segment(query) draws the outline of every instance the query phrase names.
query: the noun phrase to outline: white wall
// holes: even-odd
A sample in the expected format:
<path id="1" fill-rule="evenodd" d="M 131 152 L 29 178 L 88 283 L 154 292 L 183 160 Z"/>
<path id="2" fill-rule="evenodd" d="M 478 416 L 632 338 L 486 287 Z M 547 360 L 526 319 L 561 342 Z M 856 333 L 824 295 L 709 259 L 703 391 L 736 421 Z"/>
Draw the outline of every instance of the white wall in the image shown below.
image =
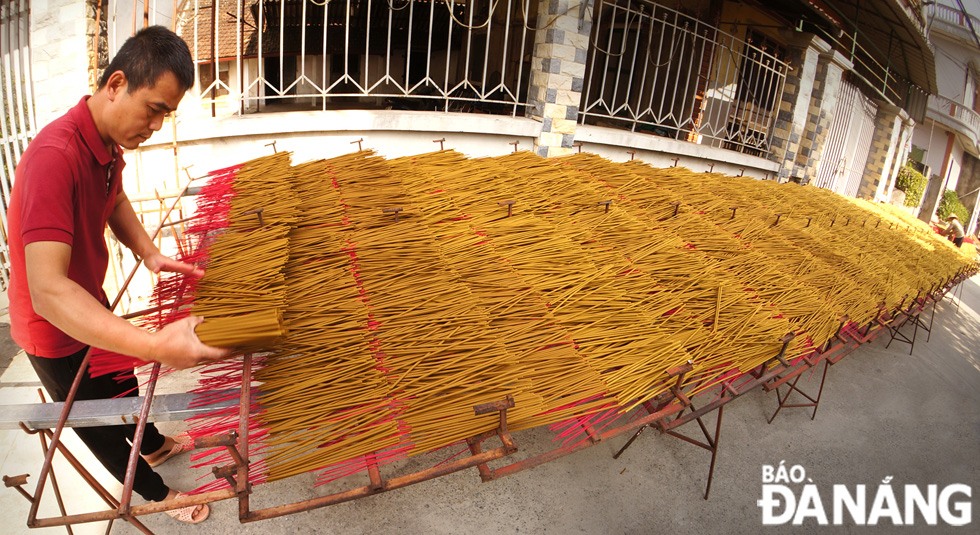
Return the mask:
<path id="1" fill-rule="evenodd" d="M 931 40 L 936 49 L 936 64 L 937 84 L 940 95 L 960 103 L 972 103 L 973 95 L 965 95 L 967 83 L 967 66 L 971 59 L 977 58 L 979 54 L 975 48 L 967 48 L 960 44 L 941 37 L 937 32 L 932 32 Z"/>
<path id="2" fill-rule="evenodd" d="M 502 155 L 514 151 L 513 141 L 518 141 L 518 150 L 531 150 L 542 125 L 527 118 L 457 113 L 346 110 L 342 111 L 301 111 L 212 118 L 178 114 L 177 139 L 177 168 L 193 165 L 189 173 L 195 177 L 272 152 L 271 142 L 276 141 L 276 150 L 293 152 L 293 163 L 337 156 L 356 150 L 356 140 L 363 139 L 361 145 L 389 158 L 425 153 L 440 149 L 435 139 L 445 138 L 445 147 L 473 157 Z M 599 127 L 579 126 L 578 137 L 584 144 L 583 149 L 617 161 L 630 160 L 629 150 L 637 150 L 635 158 L 659 167 L 670 167 L 678 157 L 678 165 L 702 172 L 712 167 L 715 172 L 761 178 L 774 178 L 777 164 L 763 159 L 716 148 L 651 136 L 635 136 L 628 132 Z M 183 171 L 175 170 L 172 127 L 168 124 L 136 152 L 128 152 L 124 178 L 127 191 L 144 191 L 176 185 L 175 171 L 186 182 Z"/>
<path id="3" fill-rule="evenodd" d="M 35 115 L 39 128 L 61 115 L 77 103 L 80 97 L 88 93 L 88 39 L 86 32 L 90 24 L 94 27 L 94 21 L 87 21 L 85 2 L 77 0 L 31 0 L 30 36 Z"/>
<path id="4" fill-rule="evenodd" d="M 939 174 L 943 171 L 941 168 L 947 141 L 947 132 L 941 125 L 935 124 L 931 121 L 927 121 L 924 123 L 915 127 L 912 140 L 914 146 L 926 149 L 923 163 L 930 167 L 932 173 Z"/>
<path id="5" fill-rule="evenodd" d="M 173 29 L 173 0 L 108 0 L 108 13 L 103 14 L 103 19 L 108 22 L 108 41 L 111 59 L 127 38 L 133 34 L 134 2 L 136 10 L 135 16 L 137 30 L 142 27 L 143 21 L 144 1 L 148 2 L 149 10 L 148 16 L 150 25 L 160 25 Z M 224 0 L 220 5 L 226 3 L 229 11 L 236 12 L 236 4 L 234 0 Z"/>
<path id="6" fill-rule="evenodd" d="M 361 139 L 363 149 L 373 149 L 387 158 L 413 155 L 438 150 L 440 146 L 434 139 L 446 138 L 445 147 L 474 157 L 499 155 L 514 151 L 513 141 L 519 141 L 518 150 L 531 150 L 541 124 L 529 119 L 487 115 L 345 110 L 347 111 L 267 113 L 219 118 L 199 117 L 178 114 L 177 139 L 179 168 L 194 165 L 190 171 L 192 176 L 201 176 L 212 170 L 229 166 L 272 152 L 274 148 L 266 145 L 274 141 L 276 150 L 293 152 L 293 163 L 337 156 L 357 150 L 356 140 Z M 169 187 L 176 182 L 173 146 L 173 131 L 169 123 L 137 151 L 128 152 L 125 159 L 130 163 L 124 172 L 125 188 L 134 192 L 138 180 L 142 191 L 152 191 L 152 184 L 162 184 L 165 179 Z M 138 159 L 142 166 L 132 164 Z"/>
<path id="7" fill-rule="evenodd" d="M 963 158 L 964 150 L 958 140 L 954 144 L 950 157 L 949 168 L 947 175 L 947 182 L 946 189 L 955 190 L 957 185 L 961 168 Z"/>

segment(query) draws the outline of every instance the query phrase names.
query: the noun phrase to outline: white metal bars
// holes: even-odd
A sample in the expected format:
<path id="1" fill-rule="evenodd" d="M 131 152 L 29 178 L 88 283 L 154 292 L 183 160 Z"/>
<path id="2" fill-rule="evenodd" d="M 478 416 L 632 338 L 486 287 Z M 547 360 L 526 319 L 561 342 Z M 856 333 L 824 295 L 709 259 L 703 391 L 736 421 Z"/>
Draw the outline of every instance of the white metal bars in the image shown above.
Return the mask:
<path id="1" fill-rule="evenodd" d="M 538 2 L 530 0 L 491 0 L 463 3 L 446 0 L 190 0 L 178 11 L 177 32 L 187 41 L 198 66 L 198 86 L 202 103 L 216 113 L 245 113 L 263 109 L 328 109 L 371 108 L 464 111 L 517 115 L 524 112 L 533 34 L 525 20 L 534 20 Z"/>
<path id="2" fill-rule="evenodd" d="M 862 93 L 854 84 L 844 80 L 841 84 L 841 89 L 833 122 L 828 133 L 821 161 L 817 164 L 816 179 L 810 184 L 850 197 L 856 197 L 863 178 L 875 128 L 876 104 Z"/>
<path id="3" fill-rule="evenodd" d="M 848 158 L 846 152 L 847 136 L 851 123 L 854 101 L 860 93 L 856 87 L 846 82 L 842 81 L 835 114 L 823 148 L 822 157 L 817 166 L 816 178 L 809 183 L 821 188 L 838 191 L 838 181 L 843 174 L 848 162 Z"/>
<path id="4" fill-rule="evenodd" d="M 29 0 L 0 0 L 0 92 L 2 96 L 0 107 L 0 194 L 2 198 L 0 205 L 0 280 L 6 289 L 9 273 L 9 257 L 7 245 L 7 208 L 14 179 L 14 169 L 21 155 L 36 132 L 30 66 L 29 27 Z"/>
<path id="5" fill-rule="evenodd" d="M 764 39 L 754 42 L 742 40 L 711 25 L 663 6 L 629 0 L 597 1 L 593 16 L 592 43 L 588 61 L 580 119 L 582 123 L 622 128 L 725 148 L 762 156 L 768 154 L 770 143 L 769 134 L 782 92 L 787 70 L 780 47 Z"/>

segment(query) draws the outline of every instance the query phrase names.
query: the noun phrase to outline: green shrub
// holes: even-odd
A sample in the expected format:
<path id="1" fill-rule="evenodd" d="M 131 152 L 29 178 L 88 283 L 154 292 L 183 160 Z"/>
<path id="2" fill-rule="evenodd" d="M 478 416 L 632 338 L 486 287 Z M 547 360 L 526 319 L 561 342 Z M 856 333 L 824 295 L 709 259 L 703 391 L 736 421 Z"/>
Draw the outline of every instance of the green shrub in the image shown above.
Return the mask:
<path id="1" fill-rule="evenodd" d="M 900 170 L 895 184 L 896 188 L 905 192 L 906 196 L 904 205 L 910 207 L 915 207 L 919 206 L 922 195 L 928 181 L 929 180 L 916 170 L 907 165 Z"/>
<path id="2" fill-rule="evenodd" d="M 969 214 L 967 210 L 959 200 L 955 190 L 946 189 L 940 202 L 937 212 L 940 219 L 945 220 L 949 215 L 956 214 L 962 224 L 969 221 Z"/>

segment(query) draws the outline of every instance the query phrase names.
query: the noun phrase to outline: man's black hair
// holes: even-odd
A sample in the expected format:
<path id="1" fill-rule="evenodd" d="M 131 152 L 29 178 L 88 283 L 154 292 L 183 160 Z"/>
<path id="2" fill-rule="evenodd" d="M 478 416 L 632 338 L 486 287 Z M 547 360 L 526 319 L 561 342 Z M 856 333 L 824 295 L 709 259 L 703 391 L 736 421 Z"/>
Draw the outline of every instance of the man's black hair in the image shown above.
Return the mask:
<path id="1" fill-rule="evenodd" d="M 122 71 L 128 83 L 128 93 L 144 87 L 153 87 L 160 76 L 169 71 L 173 73 L 185 91 L 194 84 L 194 65 L 188 46 L 179 36 L 163 26 L 151 26 L 143 29 L 125 41 L 100 78 L 98 89 L 102 89 L 107 83 L 110 76 L 117 71 Z"/>

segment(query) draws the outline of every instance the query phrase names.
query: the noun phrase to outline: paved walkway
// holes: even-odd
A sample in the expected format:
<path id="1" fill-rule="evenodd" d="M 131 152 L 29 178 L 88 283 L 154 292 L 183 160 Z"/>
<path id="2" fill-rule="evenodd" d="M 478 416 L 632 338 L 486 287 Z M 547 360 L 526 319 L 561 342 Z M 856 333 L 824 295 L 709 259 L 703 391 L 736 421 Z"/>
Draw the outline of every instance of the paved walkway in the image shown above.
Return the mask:
<path id="1" fill-rule="evenodd" d="M 757 503 L 763 495 L 763 465 L 802 466 L 823 500 L 829 522 L 833 522 L 832 485 L 867 485 L 867 513 L 871 515 L 876 494 L 886 478 L 896 494 L 904 520 L 903 490 L 906 485 L 947 487 L 956 483 L 969 486 L 971 497 L 955 493 L 951 505 L 969 501 L 971 527 L 953 528 L 940 517 L 937 526 L 927 526 L 921 515 L 900 533 L 976 533 L 980 474 L 980 286 L 976 277 L 964 283 L 960 308 L 946 300 L 937 310 L 936 327 L 929 343 L 921 336 L 911 357 L 907 345 L 895 343 L 886 351 L 884 338 L 862 347 L 831 368 L 820 409 L 814 422 L 806 409 L 785 409 L 770 426 L 765 421 L 775 408 L 776 398 L 757 389 L 726 407 L 716 471 L 710 501 L 702 500 L 709 454 L 682 441 L 646 432 L 619 461 L 611 456 L 624 443 L 625 436 L 528 471 L 490 483 L 482 483 L 474 469 L 385 494 L 293 516 L 245 525 L 238 524 L 236 504 L 229 501 L 213 504 L 212 517 L 200 526 L 184 526 L 162 515 L 143 518 L 156 533 L 219 534 L 319 533 L 324 534 L 552 533 L 627 534 L 668 533 L 896 533 L 887 513 L 875 526 L 858 526 L 845 514 L 843 526 L 818 526 L 812 517 L 799 526 L 762 527 L 763 513 Z M 0 474 L 37 474 L 42 460 L 36 437 L 0 430 Z M 335 490 L 313 487 L 311 478 L 303 477 L 257 487 L 251 502 L 255 508 L 301 500 Z M 36 377 L 21 354 L 0 377 L 0 405 L 36 401 Z M 4 513 L 0 533 L 64 532 L 26 529 L 27 502 L 13 491 L 0 488 L 0 508 Z M 100 505 L 66 468 L 55 465 L 72 513 L 87 511 Z M 187 471 L 187 459 L 177 458 L 160 469 L 166 479 L 179 488 L 195 487 L 194 478 L 208 474 Z M 515 434 L 522 456 L 550 448 L 547 433 L 534 431 Z M 177 391 L 190 379 L 178 375 L 161 382 L 162 391 Z M 90 458 L 88 463 L 112 491 L 120 488 Z M 104 524 L 75 527 L 75 533 L 105 533 Z M 137 533 L 130 525 L 118 524 L 112 533 Z M 44 516 L 57 513 L 52 499 L 41 509 Z M 79 455 L 86 451 L 70 436 L 68 442 Z M 432 463 L 430 459 L 407 462 L 408 468 Z M 788 485 L 799 500 L 801 485 Z M 180 424 L 163 424 L 164 429 L 176 429 Z M 689 433 L 698 430 L 690 425 L 682 429 Z M 819 374 L 808 385 L 814 390 Z"/>

